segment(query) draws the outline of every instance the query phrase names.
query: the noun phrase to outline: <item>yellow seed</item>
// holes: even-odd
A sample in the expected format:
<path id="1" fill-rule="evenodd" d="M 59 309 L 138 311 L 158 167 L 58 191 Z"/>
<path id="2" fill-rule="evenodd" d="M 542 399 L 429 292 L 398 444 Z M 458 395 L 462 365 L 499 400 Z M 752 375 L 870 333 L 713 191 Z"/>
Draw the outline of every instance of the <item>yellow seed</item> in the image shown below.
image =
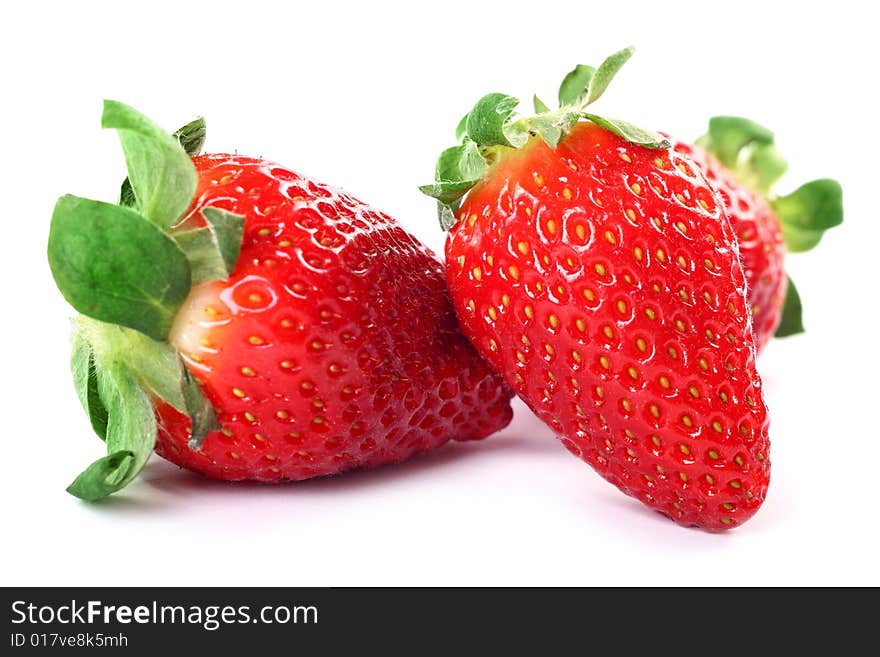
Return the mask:
<path id="1" fill-rule="evenodd" d="M 738 481 L 740 480 L 731 480 L 729 483 L 730 486 L 735 489 L 740 489 L 741 487 L 741 482 Z"/>
<path id="2" fill-rule="evenodd" d="M 677 359 L 678 358 L 678 354 L 676 349 L 670 346 L 667 350 L 667 354 L 673 359 Z"/>
<path id="3" fill-rule="evenodd" d="M 508 269 L 510 275 L 512 279 L 517 280 L 519 279 L 519 272 L 518 268 L 514 265 L 510 265 Z"/>
<path id="4" fill-rule="evenodd" d="M 628 375 L 634 380 L 638 379 L 638 372 L 635 367 L 630 366 L 627 370 Z"/>
<path id="5" fill-rule="evenodd" d="M 261 337 L 253 335 L 248 337 L 248 342 L 253 345 L 264 345 L 264 341 Z"/>
<path id="6" fill-rule="evenodd" d="M 293 367 L 294 367 L 294 362 L 290 360 L 283 360 L 280 362 L 280 366 L 284 369 L 289 369 Z"/>
<path id="7" fill-rule="evenodd" d="M 687 473 L 681 472 L 680 471 L 679 476 L 682 482 L 687 483 L 688 479 Z"/>
<path id="8" fill-rule="evenodd" d="M 605 325 L 602 330 L 603 330 L 603 334 L 608 338 L 611 339 L 614 337 L 614 333 L 612 327 L 608 325 Z"/>
<path id="9" fill-rule="evenodd" d="M 509 307 L 510 303 L 510 299 L 509 295 L 505 293 L 506 294 L 503 294 L 501 298 L 502 304 L 505 308 Z"/>
<path id="10" fill-rule="evenodd" d="M 715 267 L 714 263 L 709 259 L 708 258 L 704 260 L 704 266 L 710 271 L 714 271 Z"/>
<path id="11" fill-rule="evenodd" d="M 708 450 L 708 455 L 711 459 L 716 460 L 720 457 L 717 451 L 713 450 Z"/>
<path id="12" fill-rule="evenodd" d="M 631 402 L 627 399 L 623 399 L 621 402 L 622 407 L 623 407 L 626 412 L 631 412 L 632 410 L 632 406 Z"/>
<path id="13" fill-rule="evenodd" d="M 550 314 L 548 318 L 548 322 L 552 328 L 556 329 L 559 325 L 559 321 L 558 317 L 554 314 Z"/>
<path id="14" fill-rule="evenodd" d="M 595 389 L 595 393 L 597 397 L 601 399 L 604 398 L 604 388 L 601 386 L 596 386 Z"/>
<path id="15" fill-rule="evenodd" d="M 258 235 L 264 237 L 270 234 L 271 233 L 270 229 L 266 228 L 263 228 L 258 231 Z"/>
<path id="16" fill-rule="evenodd" d="M 516 352 L 516 357 L 519 362 L 524 364 L 526 362 L 526 358 L 525 354 L 518 350 Z"/>
<path id="17" fill-rule="evenodd" d="M 469 226 L 473 226 L 476 222 L 478 218 L 476 214 L 472 213 L 469 218 L 468 220 Z"/>
<path id="18" fill-rule="evenodd" d="M 621 159 L 628 163 L 631 163 L 632 161 L 629 155 L 625 152 L 620 152 L 619 155 Z"/>
<path id="19" fill-rule="evenodd" d="M 735 506 L 731 503 L 727 502 L 722 505 L 725 510 L 732 510 L 734 507 Z"/>
<path id="20" fill-rule="evenodd" d="M 494 338 L 490 338 L 489 341 L 489 346 L 492 351 L 497 351 L 498 347 L 497 343 Z"/>
<path id="21" fill-rule="evenodd" d="M 678 331 L 680 332 L 684 332 L 686 331 L 686 327 L 683 321 L 679 319 L 678 318 L 675 322 L 675 326 Z"/>
<path id="22" fill-rule="evenodd" d="M 582 361 L 582 356 L 578 351 L 574 350 L 571 355 L 573 360 L 577 363 L 581 363 Z"/>
<path id="23" fill-rule="evenodd" d="M 467 304 L 466 306 L 470 312 L 475 312 L 476 308 L 475 301 L 472 299 L 470 299 Z"/>
<path id="24" fill-rule="evenodd" d="M 246 396 L 245 395 L 244 391 L 238 388 L 233 388 L 232 391 L 233 395 L 239 398 L 243 398 Z"/>
<path id="25" fill-rule="evenodd" d="M 627 310 L 627 306 L 625 302 L 622 300 L 618 300 L 616 303 L 616 307 L 619 313 L 624 314 L 626 314 Z"/>
<path id="26" fill-rule="evenodd" d="M 638 350 L 644 353 L 646 350 L 647 346 L 646 341 L 642 338 L 637 338 L 635 342 Z"/>
<path id="27" fill-rule="evenodd" d="M 641 186 L 638 182 L 634 182 L 631 186 L 632 191 L 636 194 L 640 195 L 642 190 Z"/>
<path id="28" fill-rule="evenodd" d="M 229 429 L 225 427 L 221 429 L 221 433 L 226 436 L 228 437 L 232 437 L 233 436 L 233 432 Z"/>
<path id="29" fill-rule="evenodd" d="M 496 309 L 492 306 L 490 306 L 487 311 L 487 313 L 492 320 L 497 320 L 498 316 Z"/>
<path id="30" fill-rule="evenodd" d="M 245 366 L 240 368 L 241 373 L 246 376 L 251 377 L 255 376 L 255 372 L 252 368 Z"/>
<path id="31" fill-rule="evenodd" d="M 283 420 L 289 418 L 289 413 L 285 410 L 281 409 L 283 410 L 280 410 L 276 411 L 276 417 Z"/>
<path id="32" fill-rule="evenodd" d="M 239 460 L 240 458 L 240 456 L 235 452 L 229 452 L 229 456 L 234 460 Z"/>
<path id="33" fill-rule="evenodd" d="M 570 200 L 572 197 L 572 192 L 568 187 L 564 187 L 566 188 L 563 188 L 562 194 L 565 199 Z"/>
<path id="34" fill-rule="evenodd" d="M 486 256 L 486 261 L 489 266 L 490 267 L 494 266 L 494 258 L 491 254 Z"/>
<path id="35" fill-rule="evenodd" d="M 660 413 L 659 412 L 659 407 L 655 404 L 651 404 L 649 408 L 649 410 L 651 414 L 655 419 L 659 417 Z"/>
<path id="36" fill-rule="evenodd" d="M 687 225 L 683 222 L 679 220 L 680 221 L 677 221 L 675 225 L 678 230 L 685 235 L 687 235 L 688 229 L 687 230 Z"/>
<path id="37" fill-rule="evenodd" d="M 697 398 L 700 396 L 699 390 L 694 386 L 693 385 L 688 388 L 689 392 L 692 397 Z"/>
<path id="38" fill-rule="evenodd" d="M 683 194 L 679 193 L 676 193 L 675 195 L 678 201 L 683 204 L 686 204 L 686 199 Z"/>
<path id="39" fill-rule="evenodd" d="M 722 433 L 723 429 L 723 427 L 719 421 L 715 420 L 716 421 L 713 421 L 711 425 L 713 430 L 718 433 Z"/>
<path id="40" fill-rule="evenodd" d="M 594 268 L 597 274 L 601 276 L 605 276 L 606 272 L 606 269 L 604 265 L 600 263 L 597 263 Z"/>
<path id="41" fill-rule="evenodd" d="M 612 231 L 608 230 L 607 229 L 604 233 L 605 240 L 606 239 L 611 245 L 616 245 L 616 238 Z"/>
<path id="42" fill-rule="evenodd" d="M 581 318 L 577 318 L 575 321 L 576 328 L 582 333 L 586 332 L 586 322 Z"/>
<path id="43" fill-rule="evenodd" d="M 629 209 L 626 209 L 625 213 L 630 222 L 635 222 L 636 220 L 636 215 L 635 211 L 631 208 L 627 208 Z"/>
<path id="44" fill-rule="evenodd" d="M 661 375 L 658 379 L 658 381 L 662 388 L 667 389 L 669 389 L 670 385 L 670 380 L 665 375 Z"/>
<path id="45" fill-rule="evenodd" d="M 662 263 L 666 261 L 666 255 L 663 249 L 658 249 L 656 252 L 656 256 L 658 260 Z"/>
<path id="46" fill-rule="evenodd" d="M 555 235 L 557 227 L 555 220 L 549 219 L 546 224 L 546 229 L 549 235 Z"/>
<path id="47" fill-rule="evenodd" d="M 657 447 L 661 447 L 662 443 L 658 435 L 652 435 L 651 438 L 652 443 Z"/>
<path id="48" fill-rule="evenodd" d="M 714 479 L 711 475 L 707 474 L 705 477 L 706 482 L 710 485 L 713 485 L 715 480 Z"/>
<path id="49" fill-rule="evenodd" d="M 734 459 L 735 463 L 739 466 L 743 468 L 744 462 L 741 456 L 737 455 Z"/>
<path id="50" fill-rule="evenodd" d="M 702 357 L 701 356 L 698 360 L 698 364 L 701 369 L 705 371 L 707 371 L 709 367 L 708 363 L 706 359 Z"/>
<path id="51" fill-rule="evenodd" d="M 652 320 L 652 321 L 656 319 L 656 314 L 654 310 L 650 308 L 646 308 L 645 311 L 645 315 L 649 318 L 647 319 Z"/>
<path id="52" fill-rule="evenodd" d="M 524 211 L 527 216 L 530 217 L 532 216 L 532 209 L 529 207 L 525 207 Z"/>
<path id="53" fill-rule="evenodd" d="M 679 445 L 679 448 L 682 454 L 686 455 L 690 455 L 692 453 L 691 452 L 688 446 L 683 443 Z"/>
<path id="54" fill-rule="evenodd" d="M 480 281 L 482 277 L 482 272 L 481 268 L 477 267 L 475 267 L 472 271 L 473 278 L 477 281 Z"/>
<path id="55" fill-rule="evenodd" d="M 575 233 L 579 240 L 584 240 L 586 236 L 586 231 L 585 227 L 581 224 L 577 224 L 575 228 Z"/>
<path id="56" fill-rule="evenodd" d="M 703 209 L 706 210 L 709 208 L 708 203 L 703 199 L 698 199 L 698 202 Z"/>
<path id="57" fill-rule="evenodd" d="M 681 419 L 682 423 L 687 427 L 689 427 L 689 428 L 693 426 L 693 422 L 690 416 L 688 415 L 683 415 Z"/>
<path id="58" fill-rule="evenodd" d="M 714 340 L 716 336 L 715 336 L 714 332 L 710 329 L 706 329 L 705 333 L 706 337 L 710 340 Z"/>
<path id="59" fill-rule="evenodd" d="M 570 256 L 566 258 L 566 265 L 567 265 L 569 269 L 575 269 L 577 262 Z"/>
<path id="60" fill-rule="evenodd" d="M 722 401 L 723 403 L 727 404 L 729 399 L 727 393 L 723 391 L 722 391 L 720 392 L 719 393 L 719 397 Z"/>
<path id="61" fill-rule="evenodd" d="M 553 349 L 552 345 L 548 344 L 545 344 L 544 346 L 546 353 L 550 356 L 554 355 L 555 354 L 555 350 Z"/>
<path id="62" fill-rule="evenodd" d="M 536 173 L 533 176 L 533 178 L 534 182 L 537 187 L 542 187 L 544 183 L 543 178 L 540 174 Z"/>
<path id="63" fill-rule="evenodd" d="M 521 337 L 521 342 L 527 347 L 528 347 L 532 344 L 531 343 L 528 337 L 524 334 L 522 334 Z"/>
<path id="64" fill-rule="evenodd" d="M 642 248 L 638 246 L 634 248 L 633 253 L 636 260 L 640 262 L 643 260 L 643 250 Z"/>
<path id="65" fill-rule="evenodd" d="M 678 294 L 680 298 L 684 301 L 688 301 L 689 300 L 689 296 L 687 292 L 684 288 L 680 288 Z"/>
<path id="66" fill-rule="evenodd" d="M 655 157 L 653 161 L 655 165 L 656 166 L 661 169 L 663 169 L 665 165 L 664 164 L 663 160 L 659 157 Z"/>
<path id="67" fill-rule="evenodd" d="M 527 242 L 521 241 L 517 243 L 517 250 L 523 255 L 527 255 L 529 252 L 529 247 Z"/>
<path id="68" fill-rule="evenodd" d="M 606 370 L 610 369 L 610 361 L 608 357 L 603 355 L 599 358 L 600 365 Z M 576 353 L 578 352 L 574 352 L 572 353 Z"/>
<path id="69" fill-rule="evenodd" d="M 688 268 L 688 264 L 685 258 L 681 255 L 680 254 L 677 258 L 677 262 L 682 269 L 686 269 Z"/>
<path id="70" fill-rule="evenodd" d="M 245 417 L 247 421 L 253 423 L 256 419 L 254 415 L 250 412 L 245 412 Z"/>

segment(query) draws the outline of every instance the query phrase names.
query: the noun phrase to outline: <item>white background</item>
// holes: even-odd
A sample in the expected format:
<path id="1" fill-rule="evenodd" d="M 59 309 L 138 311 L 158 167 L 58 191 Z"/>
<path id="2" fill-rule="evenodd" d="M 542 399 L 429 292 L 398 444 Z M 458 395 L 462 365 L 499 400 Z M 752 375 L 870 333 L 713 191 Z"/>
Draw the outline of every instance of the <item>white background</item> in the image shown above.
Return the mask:
<path id="1" fill-rule="evenodd" d="M 599 584 L 878 584 L 878 431 L 877 245 L 880 241 L 875 125 L 878 52 L 874 21 L 854 4 L 698 3 L 555 2 L 293 3 L 250 1 L 229 3 L 9 3 L 0 26 L 2 169 L 2 380 L 2 529 L 0 583 L 7 585 L 92 584 L 128 585 Z M 479 444 L 452 445 L 403 465 L 291 486 L 222 485 L 199 478 L 154 457 L 138 481 L 104 504 L 84 505 L 63 489 L 102 449 L 76 401 L 67 367 L 68 310 L 53 284 L 44 257 L 51 207 L 62 192 L 114 201 L 124 165 L 115 135 L 98 129 L 102 97 L 127 101 L 171 130 L 201 112 L 209 124 L 208 150 L 261 155 L 347 190 L 394 215 L 436 250 L 443 246 L 432 203 L 415 189 L 432 178 L 434 156 L 451 141 L 456 122 L 480 95 L 501 90 L 529 99 L 533 90 L 552 101 L 560 77 L 576 63 L 594 63 L 628 43 L 639 50 L 596 109 L 686 138 L 698 136 L 712 113 L 745 114 L 773 128 L 792 165 L 781 191 L 814 177 L 835 176 L 845 185 L 846 225 L 829 233 L 815 252 L 788 260 L 804 301 L 808 334 L 772 344 L 760 360 L 772 422 L 773 481 L 767 503 L 747 525 L 721 536 L 681 528 L 625 497 L 571 455 L 521 405 L 510 428 Z"/>

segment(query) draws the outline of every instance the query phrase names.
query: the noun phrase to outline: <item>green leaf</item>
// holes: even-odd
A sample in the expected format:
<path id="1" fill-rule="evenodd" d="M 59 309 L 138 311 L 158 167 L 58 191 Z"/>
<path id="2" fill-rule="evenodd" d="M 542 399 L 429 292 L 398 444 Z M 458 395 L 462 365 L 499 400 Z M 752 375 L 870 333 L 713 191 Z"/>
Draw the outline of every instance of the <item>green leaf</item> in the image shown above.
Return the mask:
<path id="1" fill-rule="evenodd" d="M 190 448 L 197 450 L 201 448 L 207 434 L 211 432 L 222 428 L 214 408 L 203 393 L 198 383 L 189 373 L 185 366 L 181 362 L 181 369 L 183 373 L 183 393 L 186 401 L 187 413 L 191 421 L 191 438 L 189 442 Z"/>
<path id="2" fill-rule="evenodd" d="M 192 230 L 172 234 L 175 240 L 188 259 L 191 267 L 193 286 L 208 281 L 227 279 L 235 267 L 240 251 L 245 217 L 218 208 L 206 207 L 201 211 L 208 225 Z"/>
<path id="3" fill-rule="evenodd" d="M 442 204 L 438 204 L 438 218 L 442 230 L 446 231 L 453 227 L 457 222 L 457 217 L 455 216 L 456 208 L 440 203 Z"/>
<path id="4" fill-rule="evenodd" d="M 731 116 L 717 116 L 710 119 L 708 133 L 697 140 L 697 144 L 712 154 L 726 167 L 732 170 L 737 168 L 741 151 L 747 146 L 754 143 L 767 145 L 773 144 L 774 136 L 770 130 L 746 118 Z"/>
<path id="5" fill-rule="evenodd" d="M 115 101 L 105 100 L 101 126 L 118 130 L 137 207 L 142 214 L 161 228 L 166 228 L 174 224 L 190 204 L 197 185 L 197 173 L 189 157 L 177 140 L 131 107 Z"/>
<path id="6" fill-rule="evenodd" d="M 670 142 L 657 132 L 647 130 L 621 120 L 602 117 L 594 114 L 584 113 L 583 117 L 588 119 L 628 141 L 635 144 L 654 149 L 665 149 L 670 147 Z"/>
<path id="7" fill-rule="evenodd" d="M 101 363 L 99 359 L 96 363 L 99 395 L 108 412 L 106 439 L 108 455 L 91 464 L 67 489 L 69 493 L 88 501 L 98 500 L 123 488 L 140 472 L 153 450 L 157 433 L 155 414 L 150 397 L 141 387 L 128 367 L 118 362 Z"/>
<path id="8" fill-rule="evenodd" d="M 809 250 L 817 244 L 826 230 L 843 223 L 843 213 L 842 188 L 837 181 L 830 179 L 817 179 L 803 185 L 790 194 L 771 200 L 771 204 L 781 223 L 786 244 L 790 251 L 797 252 Z"/>
<path id="9" fill-rule="evenodd" d="M 788 277 L 786 297 L 785 298 L 780 322 L 775 332 L 775 337 L 785 337 L 804 332 L 802 320 L 802 306 L 799 294 L 791 278 Z"/>
<path id="10" fill-rule="evenodd" d="M 419 188 L 421 192 L 436 199 L 442 204 L 449 205 L 461 199 L 479 180 L 463 180 L 465 181 L 445 182 L 436 182 L 432 184 L 420 186 Z"/>
<path id="11" fill-rule="evenodd" d="M 583 106 L 589 105 L 597 100 L 605 91 L 614 77 L 626 62 L 630 59 L 634 52 L 634 47 L 628 47 L 613 54 L 604 60 L 591 76 L 589 80 L 585 97 L 583 101 Z"/>
<path id="12" fill-rule="evenodd" d="M 467 133 L 467 125 L 469 114 L 465 114 L 456 126 L 455 135 L 456 140 L 459 141 L 463 139 Z"/>
<path id="13" fill-rule="evenodd" d="M 468 139 L 463 144 L 449 148 L 443 151 L 438 159 L 435 171 L 435 180 L 442 182 L 455 182 L 469 180 L 478 180 L 484 175 L 487 169 L 487 164 L 485 159 L 481 154 L 476 144 Z"/>
<path id="14" fill-rule="evenodd" d="M 57 201 L 52 219 L 48 247 L 49 263 L 56 283 L 63 296 L 80 313 L 99 320 L 136 329 L 157 340 L 165 340 L 177 311 L 189 292 L 191 284 L 190 268 L 186 257 L 171 238 L 132 209 L 67 195 Z"/>
<path id="15" fill-rule="evenodd" d="M 178 129 L 172 135 L 190 158 L 194 157 L 200 154 L 206 139 L 206 124 L 203 117 L 197 117 L 197 118 Z"/>
<path id="16" fill-rule="evenodd" d="M 550 111 L 549 107 L 535 94 L 533 97 L 533 103 L 534 109 L 537 114 L 545 113 Z"/>
<path id="17" fill-rule="evenodd" d="M 71 368 L 77 393 L 81 403 L 89 418 L 94 431 L 102 440 L 106 440 L 107 422 L 107 411 L 100 399 L 93 353 L 90 345 L 80 332 L 76 331 L 74 335 L 71 362 Z"/>
<path id="18" fill-rule="evenodd" d="M 558 98 L 560 107 L 578 104 L 582 97 L 584 97 L 591 80 L 596 71 L 595 67 L 579 64 L 566 75 L 562 82 L 558 91 Z"/>
<path id="19" fill-rule="evenodd" d="M 497 145 L 513 146 L 517 147 L 523 145 L 528 137 L 524 130 L 509 130 L 509 121 L 519 101 L 514 97 L 499 93 L 490 93 L 480 99 L 468 115 L 466 126 L 466 135 L 480 147 L 485 147 Z"/>
<path id="20" fill-rule="evenodd" d="M 178 129 L 172 135 L 189 156 L 194 157 L 202 151 L 206 137 L 206 126 L 203 116 L 197 118 Z M 130 180 L 127 176 L 121 186 L 119 204 L 128 207 L 136 207 L 137 201 Z"/>

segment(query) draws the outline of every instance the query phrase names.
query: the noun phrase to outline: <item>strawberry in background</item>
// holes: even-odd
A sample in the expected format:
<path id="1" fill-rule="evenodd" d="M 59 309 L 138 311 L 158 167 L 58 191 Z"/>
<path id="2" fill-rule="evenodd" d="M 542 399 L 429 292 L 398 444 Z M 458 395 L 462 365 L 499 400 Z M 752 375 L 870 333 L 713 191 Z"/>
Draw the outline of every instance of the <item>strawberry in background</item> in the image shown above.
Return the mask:
<path id="1" fill-rule="evenodd" d="M 396 462 L 454 440 L 480 439 L 504 427 L 511 419 L 510 393 L 459 331 L 446 291 L 442 263 L 394 220 L 340 190 L 260 159 L 221 154 L 195 156 L 204 141 L 204 122 L 196 121 L 171 136 L 128 106 L 106 100 L 102 126 L 118 129 L 129 172 L 118 205 L 70 196 L 60 198 L 53 214 L 48 247 L 49 264 L 60 291 L 76 311 L 72 367 L 77 391 L 96 433 L 106 442 L 107 455 L 89 466 L 67 489 L 81 499 L 96 500 L 120 490 L 137 475 L 154 449 L 166 459 L 215 479 L 274 482 L 303 479 Z"/>
<path id="2" fill-rule="evenodd" d="M 737 239 L 747 282 L 747 289 L 757 346 L 759 352 L 774 335 L 782 337 L 802 332 L 801 302 L 797 290 L 784 271 L 785 251 L 802 252 L 816 247 L 825 231 L 843 222 L 842 189 L 835 180 L 819 179 L 806 183 L 788 195 L 780 196 L 773 192 L 774 185 L 787 169 L 787 164 L 775 146 L 773 133 L 762 126 L 742 117 L 720 116 L 710 119 L 708 132 L 693 145 L 674 141 L 672 149 L 691 158 L 721 195 Z"/>
<path id="3" fill-rule="evenodd" d="M 536 96 L 534 117 L 514 115 L 517 99 L 497 92 L 482 97 L 458 125 L 458 144 L 439 155 L 434 182 L 421 190 L 438 200 L 441 224 L 449 230 L 446 247 L 448 285 L 462 327 L 474 345 L 566 447 L 621 490 L 681 524 L 716 531 L 738 526 L 750 518 L 765 500 L 770 475 L 768 417 L 755 364 L 755 342 L 738 246 L 722 200 L 691 159 L 673 150 L 662 135 L 588 111 L 633 52 L 625 48 L 596 67 L 578 66 L 565 78 L 559 92 L 560 109 L 552 110 Z"/>

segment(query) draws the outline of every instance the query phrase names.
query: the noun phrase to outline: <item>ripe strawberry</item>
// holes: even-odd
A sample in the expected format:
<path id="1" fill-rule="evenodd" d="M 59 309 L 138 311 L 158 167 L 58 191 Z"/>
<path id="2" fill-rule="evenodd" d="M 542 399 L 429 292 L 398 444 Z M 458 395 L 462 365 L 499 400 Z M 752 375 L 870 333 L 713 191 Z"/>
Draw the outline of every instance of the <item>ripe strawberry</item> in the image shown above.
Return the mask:
<path id="1" fill-rule="evenodd" d="M 127 106 L 106 102 L 103 125 L 119 129 L 131 175 L 121 199 L 135 209 L 67 196 L 56 205 L 49 245 L 50 264 L 61 292 L 81 314 L 75 339 L 74 372 L 78 390 L 97 432 L 108 441 L 108 456 L 95 463 L 71 485 L 70 493 L 95 500 L 116 491 L 130 481 L 153 451 L 182 466 L 218 479 L 272 481 L 295 480 L 399 461 L 449 441 L 483 438 L 510 422 L 509 393 L 460 333 L 445 289 L 442 264 L 394 220 L 341 191 L 262 160 L 232 155 L 188 156 L 174 140 Z"/>
<path id="2" fill-rule="evenodd" d="M 842 193 L 839 183 L 829 179 L 818 179 L 805 184 L 786 196 L 775 196 L 771 188 L 788 167 L 775 146 L 773 132 L 747 119 L 736 117 L 715 117 L 710 120 L 708 132 L 693 145 L 673 141 L 673 149 L 694 161 L 722 198 L 739 243 L 740 257 L 744 268 L 757 348 L 761 350 L 774 334 L 781 337 L 802 332 L 801 303 L 796 289 L 785 273 L 783 260 L 787 249 L 795 252 L 809 250 L 819 242 L 824 231 L 842 222 Z"/>
<path id="3" fill-rule="evenodd" d="M 496 93 L 482 98 L 461 125 L 462 144 L 444 152 L 438 163 L 437 183 L 422 189 L 441 201 L 441 220 L 452 224 L 446 246 L 448 286 L 463 329 L 476 347 L 543 421 L 559 434 L 564 445 L 620 489 L 680 523 L 715 530 L 737 526 L 753 515 L 764 500 L 769 480 L 768 419 L 755 366 L 755 349 L 735 239 L 718 196 L 691 162 L 672 150 L 660 135 L 584 112 L 630 55 L 629 49 L 612 56 L 597 69 L 577 67 L 562 84 L 560 110 L 552 112 L 536 100 L 537 117 L 516 120 L 512 115 L 516 100 Z"/>

